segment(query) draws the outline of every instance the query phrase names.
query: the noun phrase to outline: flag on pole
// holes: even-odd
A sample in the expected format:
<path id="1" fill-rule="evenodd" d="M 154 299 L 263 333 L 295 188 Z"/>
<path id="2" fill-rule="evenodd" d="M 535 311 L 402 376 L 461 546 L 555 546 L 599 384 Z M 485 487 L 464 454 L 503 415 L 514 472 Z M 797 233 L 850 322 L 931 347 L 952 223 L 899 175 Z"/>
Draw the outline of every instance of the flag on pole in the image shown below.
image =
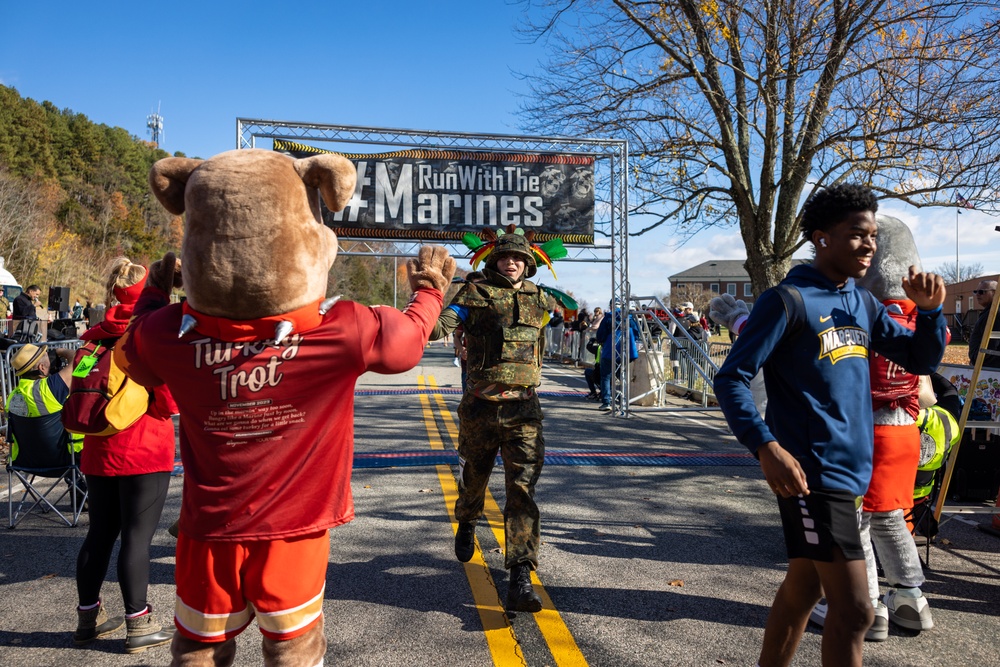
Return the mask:
<path id="1" fill-rule="evenodd" d="M 959 206 L 963 208 L 970 209 L 975 209 L 974 205 L 965 198 L 959 193 L 956 193 L 956 201 Z"/>

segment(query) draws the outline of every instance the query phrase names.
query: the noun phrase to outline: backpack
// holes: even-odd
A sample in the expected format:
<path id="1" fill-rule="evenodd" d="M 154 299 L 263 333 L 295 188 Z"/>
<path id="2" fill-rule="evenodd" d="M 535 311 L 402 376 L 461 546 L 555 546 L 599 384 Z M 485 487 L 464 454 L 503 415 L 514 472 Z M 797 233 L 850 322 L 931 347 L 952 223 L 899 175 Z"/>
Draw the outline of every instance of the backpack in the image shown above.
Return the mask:
<path id="1" fill-rule="evenodd" d="M 75 357 L 69 396 L 63 407 L 62 416 L 64 428 L 72 433 L 103 436 L 115 434 L 133 425 L 146 411 L 149 405 L 150 396 L 147 390 L 127 377 L 115 363 L 113 357 L 113 344 L 107 346 L 104 341 L 91 341 L 79 349 Z"/>
<path id="2" fill-rule="evenodd" d="M 786 336 L 790 338 L 797 335 L 805 325 L 806 318 L 804 301 L 799 289 L 792 285 L 782 282 L 773 288 L 782 300 L 786 316 Z M 869 326 L 875 321 L 878 310 L 878 302 L 870 292 L 863 290 L 863 297 L 869 317 Z"/>

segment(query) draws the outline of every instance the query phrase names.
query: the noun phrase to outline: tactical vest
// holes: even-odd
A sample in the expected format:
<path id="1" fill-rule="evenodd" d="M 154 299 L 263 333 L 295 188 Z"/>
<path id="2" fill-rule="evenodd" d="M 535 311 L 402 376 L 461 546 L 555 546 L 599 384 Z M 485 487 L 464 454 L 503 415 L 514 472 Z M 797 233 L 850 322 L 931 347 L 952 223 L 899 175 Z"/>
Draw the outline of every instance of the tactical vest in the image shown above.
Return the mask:
<path id="1" fill-rule="evenodd" d="M 920 410 L 917 421 L 921 436 L 921 452 L 914 490 L 914 498 L 918 499 L 929 495 L 933 488 L 935 476 L 952 445 L 959 440 L 961 435 L 957 422 L 951 413 L 936 405 Z"/>
<path id="2" fill-rule="evenodd" d="M 547 311 L 545 295 L 532 283 L 525 280 L 519 290 L 485 283 L 467 283 L 452 302 L 469 310 L 463 326 L 466 336 L 468 376 L 473 383 L 487 382 L 530 387 L 540 384 L 543 347 L 540 341 Z"/>

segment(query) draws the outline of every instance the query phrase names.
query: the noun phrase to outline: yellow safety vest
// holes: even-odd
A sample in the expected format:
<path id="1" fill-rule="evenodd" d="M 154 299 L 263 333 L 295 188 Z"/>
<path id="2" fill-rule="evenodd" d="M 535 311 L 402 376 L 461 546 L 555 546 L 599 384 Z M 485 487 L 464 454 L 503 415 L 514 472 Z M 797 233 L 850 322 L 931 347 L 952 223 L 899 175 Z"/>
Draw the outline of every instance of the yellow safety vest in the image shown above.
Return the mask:
<path id="1" fill-rule="evenodd" d="M 921 434 L 921 452 L 914 492 L 914 499 L 926 497 L 933 489 L 935 474 L 942 464 L 950 449 L 961 437 L 957 422 L 951 413 L 939 406 L 935 405 L 920 410 L 917 419 L 917 424 Z"/>
<path id="2" fill-rule="evenodd" d="M 45 377 L 38 379 L 20 379 L 17 385 L 8 397 L 6 408 L 7 413 L 29 418 L 45 416 L 56 413 L 61 412 L 63 406 L 53 394 Z M 83 437 L 76 434 L 70 434 L 70 444 L 73 452 L 80 452 L 83 447 Z M 19 451 L 16 439 L 11 444 L 11 461 L 16 460 Z"/>

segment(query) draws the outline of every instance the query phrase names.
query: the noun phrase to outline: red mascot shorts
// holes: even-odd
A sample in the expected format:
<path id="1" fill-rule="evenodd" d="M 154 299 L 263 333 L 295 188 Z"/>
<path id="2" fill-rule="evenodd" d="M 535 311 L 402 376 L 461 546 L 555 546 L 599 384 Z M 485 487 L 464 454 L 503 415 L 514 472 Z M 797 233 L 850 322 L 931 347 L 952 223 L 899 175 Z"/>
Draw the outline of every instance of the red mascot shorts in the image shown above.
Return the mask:
<path id="1" fill-rule="evenodd" d="M 913 493 L 920 453 L 920 434 L 916 424 L 902 426 L 874 425 L 874 446 L 872 479 L 863 500 L 863 510 L 867 512 L 886 512 L 901 509 L 910 509 L 913 505 Z"/>
<path id="2" fill-rule="evenodd" d="M 175 607 L 175 622 L 178 633 L 190 639 L 202 642 L 222 642 L 234 637 L 244 630 L 255 616 L 262 634 L 273 640 L 289 640 L 308 632 L 321 619 L 329 548 L 329 533 L 324 530 L 307 536 L 285 540 L 234 542 L 205 542 L 191 539 L 182 532 L 178 535 L 176 562 L 177 597 Z"/>

